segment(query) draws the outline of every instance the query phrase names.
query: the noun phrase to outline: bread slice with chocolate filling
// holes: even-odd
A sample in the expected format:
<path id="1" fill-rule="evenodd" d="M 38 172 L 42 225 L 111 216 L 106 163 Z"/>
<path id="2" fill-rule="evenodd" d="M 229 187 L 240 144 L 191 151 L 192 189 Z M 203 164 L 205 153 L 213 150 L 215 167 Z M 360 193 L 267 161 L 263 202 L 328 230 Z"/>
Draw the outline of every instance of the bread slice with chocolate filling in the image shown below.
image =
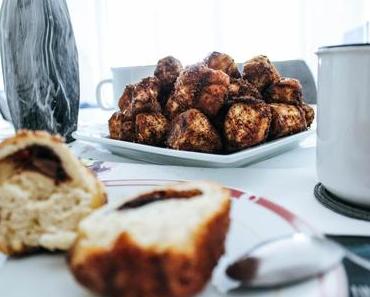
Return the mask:
<path id="1" fill-rule="evenodd" d="M 69 255 L 69 265 L 74 275 L 79 282 L 91 290 L 102 295 L 118 297 L 131 296 L 160 297 L 182 297 L 191 296 L 198 292 L 204 287 L 211 275 L 213 269 L 224 252 L 224 243 L 229 224 L 230 193 L 219 185 L 207 182 L 188 182 L 159 188 L 103 208 L 99 210 L 82 221 L 79 226 L 79 236 Z"/>
<path id="2" fill-rule="evenodd" d="M 21 131 L 15 136 L 4 141 L 0 145 L 0 251 L 8 255 L 21 254 L 42 248 L 50 250 L 67 250 L 75 240 L 77 227 L 80 220 L 102 205 L 106 202 L 106 196 L 103 186 L 91 172 L 81 164 L 79 160 L 73 155 L 60 137 L 50 135 L 45 132 L 37 132 Z"/>

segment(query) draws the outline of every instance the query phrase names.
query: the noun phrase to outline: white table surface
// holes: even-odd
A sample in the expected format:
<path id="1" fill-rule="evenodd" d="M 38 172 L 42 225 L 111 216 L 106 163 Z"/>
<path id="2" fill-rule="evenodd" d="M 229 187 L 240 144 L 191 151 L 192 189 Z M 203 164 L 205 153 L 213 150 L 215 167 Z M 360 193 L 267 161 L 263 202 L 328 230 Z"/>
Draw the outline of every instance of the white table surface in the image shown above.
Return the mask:
<path id="1" fill-rule="evenodd" d="M 370 223 L 363 221 L 347 218 L 331 211 L 322 206 L 315 198 L 313 194 L 313 188 L 318 181 L 316 173 L 316 137 L 314 135 L 302 143 L 298 148 L 267 160 L 243 168 L 227 169 L 196 168 L 154 165 L 146 165 L 141 162 L 128 159 L 113 155 L 98 145 L 77 141 L 70 145 L 73 151 L 81 158 L 92 158 L 97 160 L 128 163 L 126 169 L 136 173 L 138 178 L 149 166 L 157 179 L 164 171 L 175 179 L 208 179 L 218 181 L 226 185 L 247 190 L 248 192 L 267 197 L 295 213 L 321 232 L 332 234 L 363 235 L 370 236 Z M 86 125 L 106 122 L 112 112 L 108 112 L 97 109 L 82 109 L 80 112 L 79 125 Z M 14 133 L 9 124 L 0 119 L 0 139 Z"/>

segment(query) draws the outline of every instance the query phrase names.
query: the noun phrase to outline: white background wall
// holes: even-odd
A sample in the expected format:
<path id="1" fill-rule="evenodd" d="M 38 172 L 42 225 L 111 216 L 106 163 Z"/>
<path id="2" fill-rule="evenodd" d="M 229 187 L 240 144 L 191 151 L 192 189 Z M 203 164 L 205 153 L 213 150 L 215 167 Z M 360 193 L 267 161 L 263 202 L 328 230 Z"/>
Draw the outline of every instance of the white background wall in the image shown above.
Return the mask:
<path id="1" fill-rule="evenodd" d="M 256 54 L 267 54 L 272 60 L 305 59 L 315 74 L 316 70 L 316 58 L 314 53 L 319 46 L 341 43 L 345 32 L 370 20 L 370 0 L 195 0 L 67 0 L 78 46 L 80 61 L 81 97 L 82 101 L 95 102 L 95 86 L 101 80 L 110 76 L 110 67 L 155 64 L 159 58 L 170 54 L 180 59 L 185 64 L 194 63 L 204 58 L 209 52 L 216 50 L 228 53 L 238 62 L 242 62 Z"/>
<path id="2" fill-rule="evenodd" d="M 199 61 L 211 51 L 216 50 L 228 53 L 238 62 L 242 62 L 254 55 L 262 53 L 270 56 L 272 60 L 305 59 L 315 74 L 316 62 L 315 52 L 319 46 L 341 43 L 344 33 L 370 19 L 370 1 L 362 0 L 232 0 L 141 0 L 129 1 L 107 0 L 68 0 L 80 54 L 82 94 L 83 100 L 94 101 L 96 83 L 102 79 L 110 76 L 110 67 L 155 64 L 159 58 L 169 54 L 177 56 L 185 65 Z"/>

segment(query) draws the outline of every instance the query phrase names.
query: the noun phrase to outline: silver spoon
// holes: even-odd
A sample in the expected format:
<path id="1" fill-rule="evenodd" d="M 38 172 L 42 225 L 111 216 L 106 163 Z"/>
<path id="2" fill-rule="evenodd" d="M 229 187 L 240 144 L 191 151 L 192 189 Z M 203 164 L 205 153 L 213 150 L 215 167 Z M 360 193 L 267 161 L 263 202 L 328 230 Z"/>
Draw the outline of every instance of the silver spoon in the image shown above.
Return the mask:
<path id="1" fill-rule="evenodd" d="M 338 265 L 345 256 L 353 262 L 367 269 L 370 269 L 370 263 L 366 260 L 345 249 L 338 244 L 324 237 L 299 233 L 289 236 L 283 237 L 266 242 L 259 245 L 250 250 L 247 254 L 236 261 L 227 268 L 226 273 L 230 278 L 240 281 L 240 286 L 244 288 L 256 289 L 261 288 L 269 288 L 283 286 L 299 282 L 314 277 L 321 275 Z"/>

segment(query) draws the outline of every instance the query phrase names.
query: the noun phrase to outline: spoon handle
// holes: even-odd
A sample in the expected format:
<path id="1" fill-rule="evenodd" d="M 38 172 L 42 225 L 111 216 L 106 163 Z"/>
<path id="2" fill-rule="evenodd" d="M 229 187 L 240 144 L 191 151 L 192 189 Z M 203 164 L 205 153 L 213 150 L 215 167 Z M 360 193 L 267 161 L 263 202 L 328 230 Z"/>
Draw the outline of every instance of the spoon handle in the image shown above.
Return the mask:
<path id="1" fill-rule="evenodd" d="M 345 259 L 346 258 L 355 264 L 369 271 L 370 271 L 370 261 L 367 259 L 358 255 L 350 250 L 342 244 L 338 243 L 337 241 L 332 239 L 326 235 L 320 235 L 318 236 L 322 238 L 324 237 L 328 240 L 332 241 L 334 243 L 340 248 L 344 251 L 345 255 Z"/>
<path id="2" fill-rule="evenodd" d="M 369 271 L 370 271 L 370 261 L 365 258 L 359 256 L 346 248 L 342 248 L 344 249 L 346 258 L 355 264 Z"/>

